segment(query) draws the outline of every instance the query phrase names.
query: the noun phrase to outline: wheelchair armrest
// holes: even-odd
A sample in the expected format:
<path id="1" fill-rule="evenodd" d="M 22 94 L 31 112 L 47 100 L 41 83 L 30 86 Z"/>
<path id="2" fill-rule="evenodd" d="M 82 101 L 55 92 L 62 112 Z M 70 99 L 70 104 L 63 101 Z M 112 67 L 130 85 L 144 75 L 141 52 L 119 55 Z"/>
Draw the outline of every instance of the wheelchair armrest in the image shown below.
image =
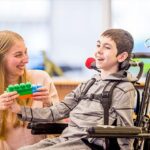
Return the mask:
<path id="1" fill-rule="evenodd" d="M 105 126 L 100 126 L 92 127 L 88 128 L 87 131 L 89 135 L 89 137 L 98 137 L 102 138 L 106 137 L 110 137 L 125 138 L 150 138 L 150 133 L 143 131 L 141 127 L 124 127 L 120 126 L 122 127 L 114 126 L 109 126 L 103 125 Z"/>
<path id="2" fill-rule="evenodd" d="M 65 123 L 47 123 L 43 122 L 45 123 L 41 122 L 29 122 L 27 128 L 30 129 L 31 129 L 31 134 L 35 134 L 33 135 L 38 134 L 61 134 L 64 129 L 69 125 Z"/>

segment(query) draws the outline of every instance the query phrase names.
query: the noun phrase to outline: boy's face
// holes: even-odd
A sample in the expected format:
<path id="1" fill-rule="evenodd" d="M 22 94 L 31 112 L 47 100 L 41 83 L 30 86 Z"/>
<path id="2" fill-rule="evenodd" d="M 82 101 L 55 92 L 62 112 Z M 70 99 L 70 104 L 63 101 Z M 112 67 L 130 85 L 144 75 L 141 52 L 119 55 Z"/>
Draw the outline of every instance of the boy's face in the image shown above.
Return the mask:
<path id="1" fill-rule="evenodd" d="M 96 60 L 96 64 L 97 68 L 99 68 L 106 71 L 112 70 L 113 72 L 118 70 L 118 62 L 117 51 L 116 44 L 111 38 L 103 36 L 102 37 L 101 35 L 100 40 L 97 41 L 97 45 L 95 55 Z"/>

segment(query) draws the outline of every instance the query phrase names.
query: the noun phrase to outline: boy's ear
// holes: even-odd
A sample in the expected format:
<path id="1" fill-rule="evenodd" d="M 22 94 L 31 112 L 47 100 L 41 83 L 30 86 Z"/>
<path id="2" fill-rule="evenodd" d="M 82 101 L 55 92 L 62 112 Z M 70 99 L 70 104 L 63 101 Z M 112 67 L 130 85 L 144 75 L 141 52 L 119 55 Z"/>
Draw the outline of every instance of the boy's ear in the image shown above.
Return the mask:
<path id="1" fill-rule="evenodd" d="M 128 58 L 128 53 L 126 52 L 124 52 L 122 53 L 117 56 L 118 62 L 124 62 L 122 61 L 126 60 L 127 56 Z"/>

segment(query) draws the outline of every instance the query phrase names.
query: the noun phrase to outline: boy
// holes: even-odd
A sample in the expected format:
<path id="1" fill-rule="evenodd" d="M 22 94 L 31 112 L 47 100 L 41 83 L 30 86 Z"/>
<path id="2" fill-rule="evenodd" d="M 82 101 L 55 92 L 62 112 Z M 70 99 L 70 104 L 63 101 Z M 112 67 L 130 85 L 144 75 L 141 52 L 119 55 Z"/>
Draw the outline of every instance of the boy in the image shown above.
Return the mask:
<path id="1" fill-rule="evenodd" d="M 18 106 L 14 104 L 11 109 L 14 112 L 18 113 L 20 118 L 25 121 L 45 121 L 54 122 L 69 116 L 70 120 L 68 126 L 63 132 L 60 137 L 52 139 L 46 139 L 36 144 L 29 146 L 24 147 L 19 150 L 23 150 L 62 150 L 91 150 L 87 143 L 91 143 L 100 146 L 101 148 L 105 148 L 105 143 L 104 139 L 98 138 L 88 138 L 87 135 L 86 129 L 90 127 L 98 125 L 98 124 L 103 125 L 104 123 L 103 108 L 101 103 L 99 99 L 93 98 L 91 99 L 90 95 L 93 94 L 100 95 L 106 85 L 110 81 L 124 81 L 119 83 L 113 92 L 112 100 L 112 104 L 109 110 L 109 125 L 116 123 L 116 125 L 121 126 L 132 126 L 133 122 L 132 115 L 134 106 L 135 94 L 135 89 L 131 81 L 133 81 L 129 73 L 123 71 L 124 66 L 129 60 L 132 49 L 134 44 L 132 36 L 127 31 L 120 29 L 109 29 L 102 34 L 97 42 L 97 46 L 95 54 L 96 66 L 101 72 L 93 76 L 92 80 L 95 80 L 83 98 L 82 93 L 87 85 L 91 83 L 91 80 L 81 84 L 78 87 L 65 97 L 64 101 L 60 102 L 58 105 L 48 108 L 38 109 L 34 109 L 23 107 Z M 120 149 L 129 150 L 133 149 L 133 140 L 125 139 L 118 139 L 118 142 Z"/>

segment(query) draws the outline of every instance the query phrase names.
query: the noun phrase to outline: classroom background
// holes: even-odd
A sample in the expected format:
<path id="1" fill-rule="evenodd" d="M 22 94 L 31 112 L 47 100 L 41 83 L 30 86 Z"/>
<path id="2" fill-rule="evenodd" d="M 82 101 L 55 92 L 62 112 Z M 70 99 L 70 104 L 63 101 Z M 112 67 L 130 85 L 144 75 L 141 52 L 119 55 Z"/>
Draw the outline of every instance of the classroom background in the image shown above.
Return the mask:
<path id="1" fill-rule="evenodd" d="M 73 88 L 81 81 L 89 78 L 96 71 L 92 70 L 88 70 L 85 66 L 85 62 L 88 57 L 93 57 L 96 47 L 96 41 L 98 40 L 99 36 L 105 29 L 112 28 L 122 28 L 129 31 L 133 36 L 135 41 L 134 52 L 149 52 L 150 50 L 145 44 L 145 41 L 150 38 L 149 27 L 150 29 L 150 15 L 149 11 L 150 7 L 150 0 L 77 0 L 0 0 L 0 30 L 12 30 L 22 35 L 25 40 L 28 50 L 29 57 L 30 59 L 27 67 L 31 69 L 39 69 L 46 70 L 53 78 L 56 84 L 61 81 L 67 84 L 69 80 L 69 85 Z M 150 58 L 145 59 L 142 59 L 146 66 L 150 66 Z M 137 74 L 137 70 L 131 69 L 133 73 Z"/>

